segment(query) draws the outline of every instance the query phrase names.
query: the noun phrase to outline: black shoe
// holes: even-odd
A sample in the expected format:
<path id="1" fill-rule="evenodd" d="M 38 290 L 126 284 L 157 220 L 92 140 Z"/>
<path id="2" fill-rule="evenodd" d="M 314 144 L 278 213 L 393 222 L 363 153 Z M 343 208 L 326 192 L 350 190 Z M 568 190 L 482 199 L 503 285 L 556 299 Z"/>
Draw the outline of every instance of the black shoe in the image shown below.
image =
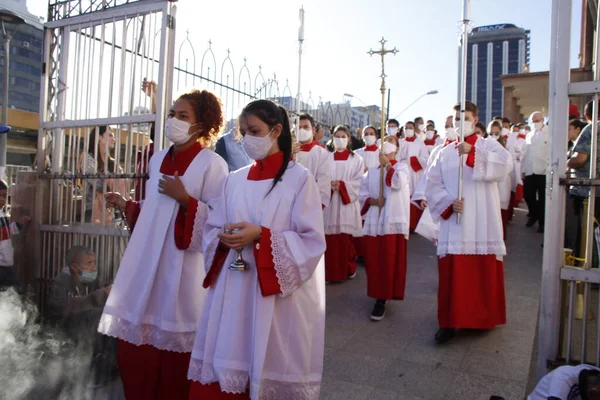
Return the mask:
<path id="1" fill-rule="evenodd" d="M 438 344 L 442 344 L 447 342 L 453 338 L 455 334 L 455 329 L 447 328 L 440 328 L 436 334 L 435 339 Z"/>
<path id="2" fill-rule="evenodd" d="M 386 309 L 386 301 L 384 300 L 377 300 L 374 306 L 370 319 L 374 321 L 379 321 L 383 319 L 385 315 Z"/>
<path id="3" fill-rule="evenodd" d="M 537 221 L 537 219 L 532 217 L 530 217 L 527 222 L 526 225 L 526 227 L 532 227 Z"/>
<path id="4" fill-rule="evenodd" d="M 351 280 L 355 278 L 357 274 L 356 270 L 354 273 L 348 275 L 348 279 Z"/>

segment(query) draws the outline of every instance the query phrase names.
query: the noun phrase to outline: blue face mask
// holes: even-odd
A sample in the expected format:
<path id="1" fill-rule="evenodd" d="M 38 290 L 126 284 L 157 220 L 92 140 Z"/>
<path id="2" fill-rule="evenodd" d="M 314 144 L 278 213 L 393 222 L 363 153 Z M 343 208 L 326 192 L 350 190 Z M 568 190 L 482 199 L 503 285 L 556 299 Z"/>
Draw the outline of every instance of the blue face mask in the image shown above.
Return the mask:
<path id="1" fill-rule="evenodd" d="M 93 282 L 97 279 L 98 275 L 98 270 L 92 271 L 83 270 L 79 278 L 82 283 L 84 283 L 88 284 Z"/>

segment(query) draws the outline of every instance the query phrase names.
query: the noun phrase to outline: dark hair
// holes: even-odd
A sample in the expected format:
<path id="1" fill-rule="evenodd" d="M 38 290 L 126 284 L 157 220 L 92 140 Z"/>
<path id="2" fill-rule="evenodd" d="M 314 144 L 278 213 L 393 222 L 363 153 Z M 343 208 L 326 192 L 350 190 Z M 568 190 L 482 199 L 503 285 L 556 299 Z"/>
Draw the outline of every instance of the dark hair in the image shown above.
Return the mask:
<path id="1" fill-rule="evenodd" d="M 487 137 L 487 131 L 486 127 L 482 122 L 478 122 L 475 126 L 475 127 L 480 129 L 484 135 L 484 137 Z"/>
<path id="2" fill-rule="evenodd" d="M 411 124 L 413 127 L 414 128 L 416 124 L 414 123 L 416 122 L 411 121 L 407 121 L 405 125 L 405 126 L 409 124 Z"/>
<path id="3" fill-rule="evenodd" d="M 574 128 L 582 130 L 587 124 L 584 122 L 578 119 L 574 119 L 569 122 L 569 125 L 574 127 Z"/>
<path id="4" fill-rule="evenodd" d="M 300 120 L 307 120 L 311 123 L 311 127 L 316 130 L 317 126 L 314 119 L 311 115 L 307 113 L 300 114 L 299 119 Z"/>
<path id="5" fill-rule="evenodd" d="M 70 267 L 73 264 L 78 264 L 81 260 L 83 255 L 95 256 L 95 253 L 89 248 L 85 246 L 73 246 L 68 250 L 66 255 L 65 260 L 66 265 Z"/>
<path id="6" fill-rule="evenodd" d="M 414 119 L 414 123 L 417 124 L 417 121 L 420 120 L 422 121 L 424 119 L 421 117 L 417 117 Z"/>
<path id="7" fill-rule="evenodd" d="M 292 142 L 289 118 L 286 110 L 272 101 L 260 99 L 252 101 L 245 106 L 240 115 L 240 119 L 251 115 L 256 117 L 266 124 L 272 129 L 276 124 L 282 124 L 282 130 L 277 140 L 278 145 L 283 154 L 283 162 L 281 167 L 274 178 L 273 184 L 267 194 L 270 193 L 281 179 L 287 169 L 292 153 Z"/>
<path id="8" fill-rule="evenodd" d="M 478 117 L 479 110 L 477 106 L 472 102 L 470 101 L 466 101 L 465 107 L 465 111 L 467 112 L 471 112 L 472 113 L 474 117 Z M 461 111 L 461 103 L 457 103 L 454 107 L 455 112 L 456 111 Z"/>
<path id="9" fill-rule="evenodd" d="M 375 127 L 371 125 L 368 125 L 363 128 L 363 136 L 364 138 L 365 131 L 368 129 L 373 129 L 374 133 L 375 131 L 375 136 L 379 135 L 378 134 L 378 130 Z"/>
<path id="10" fill-rule="evenodd" d="M 6 190 L 8 189 L 8 185 L 7 183 L 4 179 L 0 179 L 0 190 Z"/>
<path id="11" fill-rule="evenodd" d="M 503 117 L 502 119 L 502 123 L 508 123 L 510 124 L 511 122 L 507 117 Z"/>
<path id="12" fill-rule="evenodd" d="M 586 117 L 587 118 L 591 120 L 593 115 L 593 100 L 592 100 L 588 102 L 587 102 L 584 109 L 584 113 Z M 598 115 L 600 115 L 600 107 L 598 107 Z"/>
<path id="13" fill-rule="evenodd" d="M 430 126 L 435 129 L 435 125 L 431 123 L 427 123 L 426 128 L 430 127 Z"/>
<path id="14" fill-rule="evenodd" d="M 334 129 L 332 135 L 333 138 L 337 132 L 341 131 L 345 132 L 348 137 L 347 147 L 346 147 L 349 151 L 351 155 L 354 155 L 354 152 L 352 148 L 352 144 L 351 135 L 347 126 L 343 125 L 337 125 Z"/>
<path id="15" fill-rule="evenodd" d="M 494 120 L 502 120 L 502 117 L 500 116 L 495 116 L 491 119 Z"/>
<path id="16" fill-rule="evenodd" d="M 430 124 L 434 126 L 435 128 L 435 122 L 433 120 L 429 120 L 428 119 L 427 124 Z"/>
<path id="17" fill-rule="evenodd" d="M 184 100 L 190 103 L 194 111 L 196 122 L 202 124 L 204 130 L 200 133 L 199 138 L 203 143 L 202 144 L 206 147 L 210 146 L 212 139 L 217 138 L 223 124 L 223 120 L 222 107 L 220 99 L 210 91 L 194 89 L 178 97 L 177 101 Z"/>
<path id="18" fill-rule="evenodd" d="M 488 129 L 491 135 L 491 128 L 494 127 L 498 128 L 500 131 L 500 133 L 498 141 L 503 147 L 506 147 L 506 141 L 505 137 L 501 134 L 502 130 L 502 125 L 500 121 L 498 120 L 493 120 L 488 124 Z"/>
<path id="19" fill-rule="evenodd" d="M 387 124 L 395 124 L 399 127 L 400 125 L 398 121 L 399 120 L 397 120 L 393 118 L 387 121 Z"/>
<path id="20" fill-rule="evenodd" d="M 579 392 L 582 399 L 586 400 L 589 398 L 588 393 L 591 389 L 600 387 L 600 371 L 589 369 L 584 369 L 579 373 L 578 380 Z"/>
<path id="21" fill-rule="evenodd" d="M 94 158 L 97 138 L 96 140 L 97 131 L 99 136 L 103 137 L 110 128 L 105 125 L 96 127 L 92 130 L 89 137 L 88 149 L 88 153 Z M 106 154 L 107 161 L 107 165 L 105 165 L 105 160 L 98 154 L 96 160 L 97 169 L 99 173 L 109 173 L 114 171 L 115 164 L 115 160 L 109 155 L 111 154 Z"/>

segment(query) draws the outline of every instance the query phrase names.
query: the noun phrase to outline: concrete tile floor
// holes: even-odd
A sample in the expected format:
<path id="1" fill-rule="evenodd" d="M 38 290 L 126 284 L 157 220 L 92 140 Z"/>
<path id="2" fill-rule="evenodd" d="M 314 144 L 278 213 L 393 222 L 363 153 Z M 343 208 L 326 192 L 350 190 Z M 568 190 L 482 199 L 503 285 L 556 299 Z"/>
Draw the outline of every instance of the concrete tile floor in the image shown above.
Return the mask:
<path id="1" fill-rule="evenodd" d="M 525 229 L 525 212 L 518 210 L 513 223 L 509 225 L 508 254 L 505 260 L 505 280 L 507 303 L 507 325 L 488 332 L 467 331 L 459 333 L 454 340 L 443 346 L 437 346 L 433 338 L 437 328 L 437 264 L 433 244 L 416 235 L 412 235 L 409 242 L 407 286 L 405 301 L 389 303 L 385 320 L 375 323 L 368 320 L 374 301 L 367 298 L 364 268 L 360 267 L 355 280 L 327 286 L 326 352 L 321 399 L 367 400 L 489 400 L 490 395 L 501 395 L 507 400 L 524 400 L 533 349 L 539 302 L 542 256 L 542 235 L 537 233 L 535 228 Z"/>

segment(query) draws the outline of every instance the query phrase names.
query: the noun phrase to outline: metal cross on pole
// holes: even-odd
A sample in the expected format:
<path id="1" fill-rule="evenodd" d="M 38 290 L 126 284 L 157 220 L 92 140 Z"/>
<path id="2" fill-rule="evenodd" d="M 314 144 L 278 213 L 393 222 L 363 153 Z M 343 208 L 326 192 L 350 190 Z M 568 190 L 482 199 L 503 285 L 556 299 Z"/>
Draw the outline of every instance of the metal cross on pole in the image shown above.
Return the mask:
<path id="1" fill-rule="evenodd" d="M 385 70 L 385 55 L 390 53 L 394 55 L 399 51 L 395 47 L 391 50 L 385 49 L 385 45 L 386 41 L 383 36 L 381 40 L 381 49 L 377 51 L 371 49 L 367 54 L 372 56 L 376 54 L 381 56 L 381 85 L 380 89 L 381 93 L 381 121 L 380 138 L 381 142 L 380 146 L 380 154 L 383 154 L 384 133 L 385 127 L 386 118 L 385 113 L 385 96 L 386 90 L 385 77 L 386 79 Z M 380 189 L 379 198 L 380 202 L 383 198 L 384 180 L 384 170 L 383 166 L 380 170 Z M 381 213 L 381 207 L 380 210 Z"/>

